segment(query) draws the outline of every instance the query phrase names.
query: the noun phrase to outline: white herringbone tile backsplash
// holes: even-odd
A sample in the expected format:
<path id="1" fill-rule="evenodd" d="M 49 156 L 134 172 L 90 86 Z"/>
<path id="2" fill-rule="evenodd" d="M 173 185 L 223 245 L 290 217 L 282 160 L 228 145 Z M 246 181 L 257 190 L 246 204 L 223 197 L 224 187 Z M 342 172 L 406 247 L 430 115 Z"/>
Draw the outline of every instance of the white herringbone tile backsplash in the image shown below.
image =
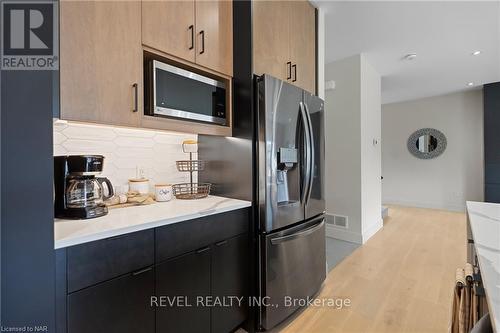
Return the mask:
<path id="1" fill-rule="evenodd" d="M 128 179 L 136 177 L 136 173 L 138 166 L 145 171 L 145 175 L 150 181 L 150 186 L 160 183 L 176 183 L 189 182 L 189 174 L 177 171 L 175 161 L 189 159 L 189 155 L 182 152 L 182 142 L 188 139 L 197 140 L 197 135 L 181 133 L 119 127 L 59 121 L 55 121 L 53 126 L 54 142 L 54 156 L 61 155 L 97 154 L 105 156 L 104 165 L 102 176 L 109 178 L 115 187 L 128 184 Z"/>

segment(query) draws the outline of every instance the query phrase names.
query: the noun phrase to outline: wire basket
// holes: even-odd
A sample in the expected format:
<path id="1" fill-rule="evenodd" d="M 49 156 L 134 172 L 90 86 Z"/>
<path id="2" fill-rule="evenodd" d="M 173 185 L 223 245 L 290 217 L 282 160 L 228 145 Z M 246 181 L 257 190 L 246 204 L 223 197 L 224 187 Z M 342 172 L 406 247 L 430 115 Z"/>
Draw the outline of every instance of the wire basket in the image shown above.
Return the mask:
<path id="1" fill-rule="evenodd" d="M 178 171 L 183 172 L 203 171 L 205 168 L 205 161 L 199 160 L 179 160 L 181 161 L 176 161 L 176 164 Z"/>
<path id="2" fill-rule="evenodd" d="M 211 184 L 209 183 L 181 183 L 172 185 L 173 193 L 177 199 L 197 199 L 204 198 L 208 196 L 210 192 Z"/>

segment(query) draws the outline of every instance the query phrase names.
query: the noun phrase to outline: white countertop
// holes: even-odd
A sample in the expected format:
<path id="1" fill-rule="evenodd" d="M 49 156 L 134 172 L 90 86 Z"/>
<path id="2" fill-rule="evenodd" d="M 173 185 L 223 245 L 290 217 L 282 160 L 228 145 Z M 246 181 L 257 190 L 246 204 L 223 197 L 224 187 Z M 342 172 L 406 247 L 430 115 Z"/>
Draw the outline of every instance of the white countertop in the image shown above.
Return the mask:
<path id="1" fill-rule="evenodd" d="M 147 229 L 180 222 L 201 217 L 225 212 L 251 206 L 251 202 L 215 196 L 210 196 L 206 198 L 195 200 L 180 200 L 174 199 L 168 202 L 156 203 L 149 205 L 110 209 L 108 214 L 104 216 L 92 219 L 82 220 L 77 220 L 55 219 L 54 232 L 55 230 L 55 249 L 67 247 L 83 243 Z"/>
<path id="2" fill-rule="evenodd" d="M 500 204 L 477 202 L 467 202 L 467 210 L 477 256 L 479 263 L 483 284 L 486 294 L 491 320 L 496 333 L 500 327 Z"/>

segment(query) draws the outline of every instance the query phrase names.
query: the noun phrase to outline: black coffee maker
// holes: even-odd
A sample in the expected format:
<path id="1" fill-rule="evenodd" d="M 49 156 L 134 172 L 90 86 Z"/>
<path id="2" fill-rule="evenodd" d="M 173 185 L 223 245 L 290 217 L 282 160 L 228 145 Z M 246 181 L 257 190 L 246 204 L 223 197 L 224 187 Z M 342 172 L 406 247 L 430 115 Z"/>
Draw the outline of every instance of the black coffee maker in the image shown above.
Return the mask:
<path id="1" fill-rule="evenodd" d="M 102 216 L 107 214 L 108 210 L 104 203 L 105 200 L 113 196 L 113 188 L 111 183 L 106 177 L 96 178 L 102 171 L 103 166 L 104 156 L 98 155 L 75 155 L 71 156 L 54 156 L 54 163 L 55 209 L 55 217 L 59 218 L 82 219 L 87 219 Z M 107 186 L 108 194 L 104 195 L 103 183 Z"/>

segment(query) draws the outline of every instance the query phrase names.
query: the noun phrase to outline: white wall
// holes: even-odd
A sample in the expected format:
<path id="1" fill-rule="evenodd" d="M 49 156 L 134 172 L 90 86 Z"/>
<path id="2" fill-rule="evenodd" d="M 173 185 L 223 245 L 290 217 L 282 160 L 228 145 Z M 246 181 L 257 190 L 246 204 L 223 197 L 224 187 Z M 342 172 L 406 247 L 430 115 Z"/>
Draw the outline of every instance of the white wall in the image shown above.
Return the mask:
<path id="1" fill-rule="evenodd" d="M 484 184 L 483 175 L 483 115 L 482 90 L 476 90 L 398 103 L 382 105 L 382 171 L 384 178 L 382 188 L 383 202 L 412 206 L 460 211 L 465 210 L 465 200 L 475 200 L 482 201 Z M 414 157 L 409 153 L 406 146 L 408 137 L 415 131 L 426 126 L 442 131 L 447 138 L 448 147 L 442 155 L 432 160 L 421 160 Z"/>
<path id="2" fill-rule="evenodd" d="M 336 89 L 325 91 L 325 146 L 326 210 L 329 215 L 335 214 L 349 217 L 349 230 L 332 230 L 329 236 L 340 238 L 350 241 L 361 242 L 361 141 L 361 106 L 360 93 L 361 88 L 360 57 L 356 56 L 325 65 L 325 79 L 336 81 Z"/>
<path id="3" fill-rule="evenodd" d="M 327 217 L 331 220 L 332 215 L 348 216 L 348 229 L 327 225 L 327 236 L 359 243 L 363 243 L 381 227 L 380 176 L 380 146 L 372 143 L 374 138 L 380 138 L 380 77 L 366 61 L 363 55 L 358 55 L 325 65 L 325 79 L 335 81 L 336 86 L 334 90 L 326 90 L 325 95 L 325 120 L 326 138 L 325 155 L 326 171 L 326 203 Z"/>
<path id="4" fill-rule="evenodd" d="M 361 58 L 361 167 L 362 216 L 362 231 L 363 239 L 368 239 L 377 231 L 381 228 L 383 223 L 381 215 L 382 197 L 381 190 L 381 147 L 380 143 L 381 137 L 381 77 L 369 63 Z"/>

